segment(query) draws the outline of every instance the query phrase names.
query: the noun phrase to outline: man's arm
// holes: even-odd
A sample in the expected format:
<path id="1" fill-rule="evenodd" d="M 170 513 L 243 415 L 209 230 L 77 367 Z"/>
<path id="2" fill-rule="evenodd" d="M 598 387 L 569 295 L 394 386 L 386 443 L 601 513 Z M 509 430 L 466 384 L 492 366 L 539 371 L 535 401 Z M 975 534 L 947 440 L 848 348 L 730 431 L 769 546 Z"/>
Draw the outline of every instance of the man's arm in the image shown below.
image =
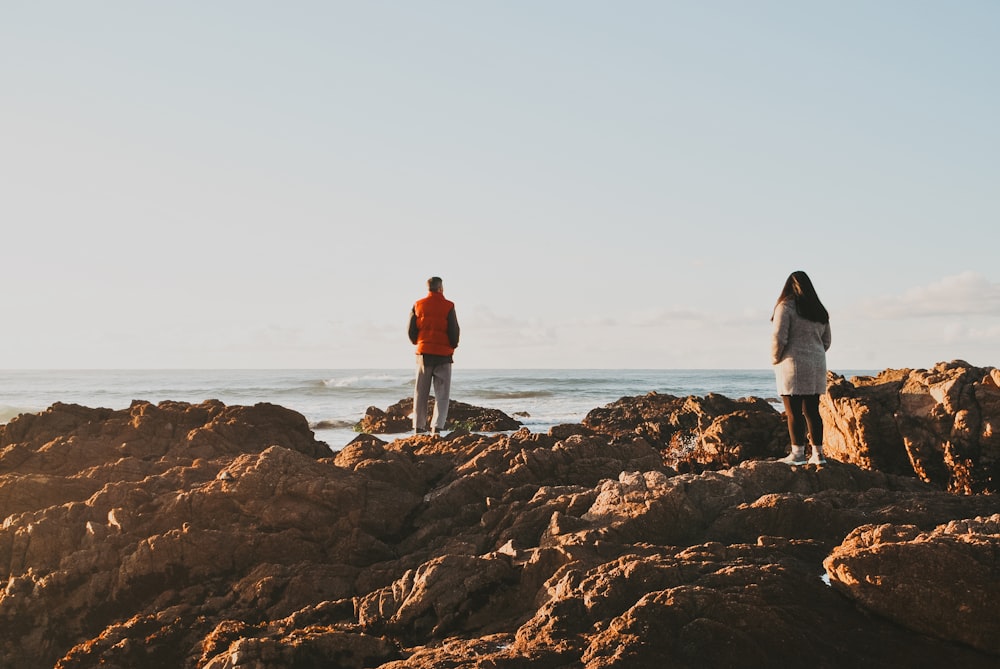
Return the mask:
<path id="1" fill-rule="evenodd" d="M 417 318 L 414 310 L 411 309 L 408 328 L 408 335 L 412 344 L 416 345 L 417 343 L 419 333 L 419 329 L 417 325 Z"/>
<path id="2" fill-rule="evenodd" d="M 450 343 L 453 348 L 458 348 L 460 333 L 460 328 L 457 320 L 457 316 L 454 308 L 448 312 L 447 331 Z"/>

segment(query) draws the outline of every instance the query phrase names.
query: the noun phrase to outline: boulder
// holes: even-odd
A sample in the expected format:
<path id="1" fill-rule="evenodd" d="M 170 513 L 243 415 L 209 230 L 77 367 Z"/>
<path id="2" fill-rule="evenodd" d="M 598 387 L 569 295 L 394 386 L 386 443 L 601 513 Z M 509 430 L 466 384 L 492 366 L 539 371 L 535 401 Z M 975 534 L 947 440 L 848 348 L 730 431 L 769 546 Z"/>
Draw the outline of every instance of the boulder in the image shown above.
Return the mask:
<path id="1" fill-rule="evenodd" d="M 886 370 L 874 377 L 855 377 L 850 380 L 831 374 L 828 394 L 822 397 L 821 410 L 825 425 L 825 445 L 827 456 L 867 468 L 916 477 L 951 491 L 965 494 L 1000 491 L 1000 390 L 995 379 L 1000 376 L 995 369 L 975 367 L 963 361 L 936 364 L 931 370 Z"/>
<path id="2" fill-rule="evenodd" d="M 949 522 L 926 532 L 914 525 L 883 524 L 858 526 L 826 559 L 824 564 L 834 587 L 867 609 L 909 628 L 937 638 L 960 642 L 1000 657 L 1000 616 L 996 616 L 996 604 L 1000 595 L 1000 515 Z"/>
<path id="3" fill-rule="evenodd" d="M 591 410 L 583 420 L 583 424 L 596 432 L 616 437 L 639 436 L 663 452 L 665 464 L 681 472 L 697 472 L 730 467 L 746 460 L 781 456 L 787 451 L 789 442 L 784 419 L 767 401 L 759 398 L 744 398 L 736 400 L 712 393 L 704 397 L 689 396 L 684 398 L 653 392 L 643 396 L 625 397 L 607 406 Z"/>
<path id="4" fill-rule="evenodd" d="M 454 430 L 459 429 L 476 432 L 493 432 L 517 430 L 521 427 L 521 423 L 499 410 L 474 406 L 466 403 L 450 400 L 445 430 Z M 405 398 L 383 410 L 373 406 L 368 408 L 363 418 L 355 426 L 356 431 L 371 434 L 395 434 L 413 431 L 413 398 Z M 432 416 L 435 400 L 432 396 L 428 403 L 428 417 Z"/>

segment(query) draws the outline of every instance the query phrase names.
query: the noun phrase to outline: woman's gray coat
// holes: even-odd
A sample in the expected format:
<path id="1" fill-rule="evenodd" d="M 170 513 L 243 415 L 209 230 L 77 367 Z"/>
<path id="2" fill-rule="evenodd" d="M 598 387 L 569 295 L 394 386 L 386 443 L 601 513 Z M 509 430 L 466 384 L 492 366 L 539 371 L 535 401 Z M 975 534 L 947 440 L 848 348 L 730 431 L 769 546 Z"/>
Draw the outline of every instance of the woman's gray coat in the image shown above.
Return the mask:
<path id="1" fill-rule="evenodd" d="M 776 306 L 773 318 L 772 357 L 779 395 L 818 395 L 826 392 L 827 379 L 826 352 L 832 343 L 830 325 L 807 320 L 798 314 L 793 300 L 784 300 Z"/>

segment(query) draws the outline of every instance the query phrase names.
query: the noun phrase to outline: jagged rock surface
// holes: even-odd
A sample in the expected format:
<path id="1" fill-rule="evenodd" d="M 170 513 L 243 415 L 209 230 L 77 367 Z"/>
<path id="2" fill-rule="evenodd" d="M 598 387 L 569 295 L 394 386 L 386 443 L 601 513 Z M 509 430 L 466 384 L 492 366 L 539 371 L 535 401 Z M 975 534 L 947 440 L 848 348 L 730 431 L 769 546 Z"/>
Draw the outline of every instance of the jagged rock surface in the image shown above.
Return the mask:
<path id="1" fill-rule="evenodd" d="M 723 470 L 677 474 L 658 446 L 639 433 L 602 434 L 586 426 L 560 426 L 547 433 L 453 434 L 448 438 L 413 436 L 388 442 L 366 434 L 335 454 L 314 438 L 300 415 L 274 406 L 230 407 L 210 401 L 199 405 L 136 403 L 124 412 L 61 405 L 0 427 L 0 498 L 6 518 L 0 530 L 0 564 L 8 569 L 0 595 L 0 666 L 149 668 L 487 667 L 817 667 L 997 666 L 1000 655 L 985 639 L 996 637 L 991 617 L 972 615 L 983 602 L 963 600 L 963 588 L 991 593 L 989 552 L 1000 507 L 998 495 L 958 495 L 918 480 L 833 461 L 826 466 L 789 467 L 773 461 L 746 460 Z M 903 615 L 922 587 L 935 588 L 947 603 L 972 607 L 962 626 L 924 625 Z M 901 593 L 888 592 L 875 576 L 898 573 L 920 585 Z M 958 542 L 963 559 L 951 564 L 946 557 Z M 917 574 L 924 559 L 934 560 L 920 581 Z M 822 582 L 825 559 L 833 588 Z"/>

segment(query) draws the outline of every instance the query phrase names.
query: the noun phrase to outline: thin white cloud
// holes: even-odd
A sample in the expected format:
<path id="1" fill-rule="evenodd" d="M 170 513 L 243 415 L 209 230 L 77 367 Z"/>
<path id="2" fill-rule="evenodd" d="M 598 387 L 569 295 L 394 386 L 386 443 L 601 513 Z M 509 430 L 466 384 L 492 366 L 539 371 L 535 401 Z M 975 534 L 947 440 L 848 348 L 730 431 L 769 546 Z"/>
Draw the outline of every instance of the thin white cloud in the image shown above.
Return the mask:
<path id="1" fill-rule="evenodd" d="M 715 327 L 724 326 L 728 327 L 747 326 L 766 324 L 770 317 L 770 313 L 760 310 L 746 309 L 738 312 L 734 311 L 711 312 L 687 308 L 656 308 L 634 313 L 628 321 L 631 326 L 652 328 L 676 325 L 680 323 L 708 327 Z"/>
<path id="2" fill-rule="evenodd" d="M 947 343 L 952 343 L 957 342 L 964 343 L 987 344 L 991 345 L 1000 340 L 1000 324 L 995 324 L 990 326 L 982 327 L 969 326 L 963 323 L 955 323 L 949 325 L 944 329 L 942 339 Z"/>
<path id="3" fill-rule="evenodd" d="M 681 307 L 657 307 L 618 315 L 594 316 L 583 315 L 579 318 L 551 321 L 536 318 L 526 319 L 515 316 L 498 314 L 488 309 L 481 308 L 470 310 L 469 315 L 461 318 L 463 330 L 467 329 L 507 336 L 516 333 L 521 333 L 516 339 L 527 342 L 549 339 L 558 331 L 581 332 L 598 330 L 645 329 L 668 328 L 682 326 L 687 329 L 730 327 L 768 327 L 769 312 L 757 309 L 713 312 Z"/>
<path id="4" fill-rule="evenodd" d="M 646 309 L 632 314 L 628 324 L 639 327 L 659 327 L 679 322 L 693 322 L 698 323 L 707 321 L 710 317 L 708 313 L 686 308 L 670 308 L 661 307 Z"/>
<path id="5" fill-rule="evenodd" d="M 962 315 L 977 315 L 1000 316 L 1000 284 L 992 282 L 983 275 L 973 271 L 967 271 L 926 285 L 913 288 L 899 295 L 883 296 L 863 302 L 860 307 L 863 317 L 890 320 Z"/>
<path id="6" fill-rule="evenodd" d="M 467 315 L 459 314 L 463 342 L 476 341 L 478 345 L 492 350 L 499 349 L 515 349 L 545 345 L 551 345 L 557 341 L 560 323 L 543 322 L 537 319 L 527 319 L 520 317 L 495 313 L 489 308 L 478 307 L 468 310 Z"/>

